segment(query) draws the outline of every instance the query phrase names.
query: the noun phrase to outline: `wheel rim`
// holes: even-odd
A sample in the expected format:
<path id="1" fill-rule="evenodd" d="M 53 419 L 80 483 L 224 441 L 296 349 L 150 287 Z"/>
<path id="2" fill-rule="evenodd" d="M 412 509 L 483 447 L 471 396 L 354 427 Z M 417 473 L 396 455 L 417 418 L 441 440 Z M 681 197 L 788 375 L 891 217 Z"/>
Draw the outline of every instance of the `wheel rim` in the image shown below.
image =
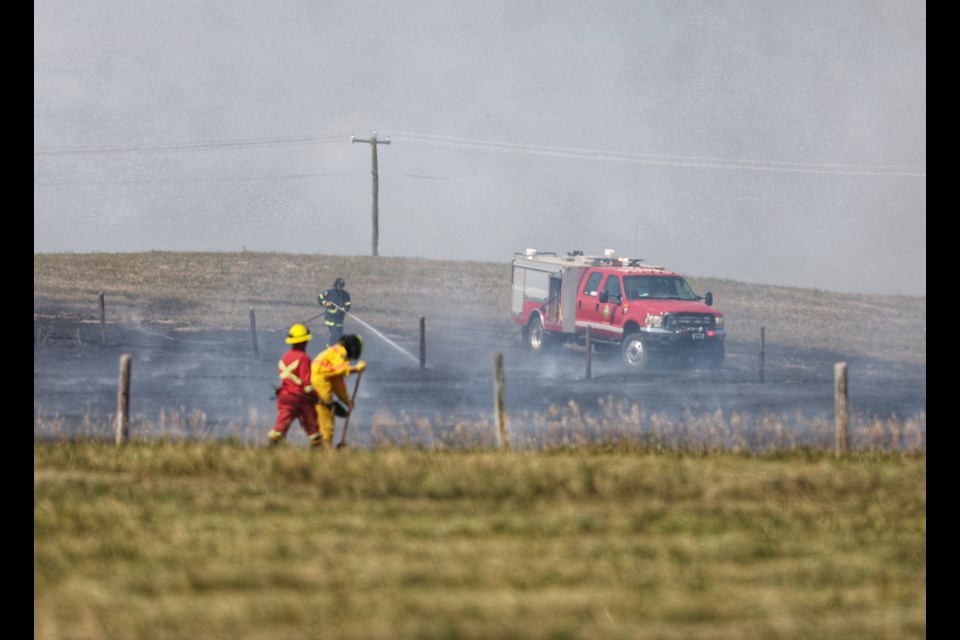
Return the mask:
<path id="1" fill-rule="evenodd" d="M 543 338 L 542 333 L 542 327 L 539 322 L 535 322 L 530 329 L 530 345 L 532 349 L 537 350 L 541 347 Z"/>
<path id="2" fill-rule="evenodd" d="M 624 352 L 624 356 L 625 360 L 628 365 L 637 367 L 645 365 L 646 356 L 642 341 L 638 339 L 630 339 L 627 343 Z"/>

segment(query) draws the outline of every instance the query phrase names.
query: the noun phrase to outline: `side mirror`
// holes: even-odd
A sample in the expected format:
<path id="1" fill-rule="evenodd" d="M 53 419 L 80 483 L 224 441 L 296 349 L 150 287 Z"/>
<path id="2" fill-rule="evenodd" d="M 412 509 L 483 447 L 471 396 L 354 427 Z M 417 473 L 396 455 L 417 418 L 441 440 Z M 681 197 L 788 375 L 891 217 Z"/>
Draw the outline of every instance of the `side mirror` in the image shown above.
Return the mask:
<path id="1" fill-rule="evenodd" d="M 713 306 L 713 296 L 712 292 L 707 291 L 705 295 L 705 304 L 709 306 Z"/>
<path id="2" fill-rule="evenodd" d="M 608 302 L 609 298 L 609 295 L 608 291 L 604 290 L 599 292 L 598 298 L 600 303 L 604 303 Z"/>

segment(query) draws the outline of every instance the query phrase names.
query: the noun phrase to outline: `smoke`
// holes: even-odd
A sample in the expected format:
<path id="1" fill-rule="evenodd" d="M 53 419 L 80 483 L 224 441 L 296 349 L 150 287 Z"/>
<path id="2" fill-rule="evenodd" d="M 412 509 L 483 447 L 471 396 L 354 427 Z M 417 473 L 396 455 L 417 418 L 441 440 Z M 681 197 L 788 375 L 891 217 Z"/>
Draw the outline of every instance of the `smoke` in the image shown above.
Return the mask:
<path id="1" fill-rule="evenodd" d="M 366 256 L 371 250 L 373 200 L 370 145 L 350 144 L 350 136 L 392 138 L 378 150 L 379 253 L 392 256 L 500 261 L 527 246 L 558 251 L 612 247 L 689 274 L 832 291 L 925 295 L 926 117 L 925 4 L 903 2 L 734 4 L 544 2 L 442 3 L 328 2 L 321 5 L 206 2 L 181 4 L 43 1 L 34 6 L 34 251 L 277 251 Z"/>
<path id="2" fill-rule="evenodd" d="M 531 429 L 554 420 L 557 424 L 606 425 L 621 428 L 667 423 L 677 430 L 690 421 L 722 419 L 760 425 L 770 416 L 788 423 L 830 424 L 833 408 L 833 355 L 812 349 L 781 349 L 769 354 L 766 383 L 757 385 L 755 345 L 727 344 L 727 359 L 721 372 L 664 367 L 638 374 L 624 371 L 617 351 L 591 356 L 591 375 L 587 375 L 585 351 L 566 347 L 545 358 L 521 349 L 519 333 L 499 327 L 453 327 L 439 320 L 426 325 L 423 369 L 410 355 L 420 351 L 418 326 L 385 332 L 347 317 L 346 331 L 364 335 L 364 358 L 368 365 L 358 389 L 356 413 L 351 419 L 350 444 L 370 446 L 374 427 L 390 421 L 443 438 L 462 425 L 492 424 L 495 408 L 494 353 L 503 355 L 505 410 L 515 429 Z M 252 351 L 249 334 L 242 331 L 147 331 L 135 326 L 112 326 L 106 346 L 99 345 L 99 332 L 91 323 L 59 323 L 35 344 L 35 438 L 78 436 L 113 438 L 113 417 L 117 412 L 119 360 L 122 354 L 132 355 L 130 396 L 131 438 L 185 437 L 207 439 L 234 438 L 253 445 L 262 444 L 276 417 L 271 387 L 277 382 L 276 361 L 287 348 L 284 332 L 264 332 L 259 337 L 259 358 Z M 851 408 L 860 415 L 911 420 L 926 413 L 925 366 L 864 357 L 850 359 Z M 292 446 L 306 446 L 306 438 L 297 424 L 288 433 Z M 518 430 L 513 437 L 530 440 L 537 434 Z M 563 417 L 575 407 L 575 417 Z M 352 392 L 355 377 L 347 383 Z"/>

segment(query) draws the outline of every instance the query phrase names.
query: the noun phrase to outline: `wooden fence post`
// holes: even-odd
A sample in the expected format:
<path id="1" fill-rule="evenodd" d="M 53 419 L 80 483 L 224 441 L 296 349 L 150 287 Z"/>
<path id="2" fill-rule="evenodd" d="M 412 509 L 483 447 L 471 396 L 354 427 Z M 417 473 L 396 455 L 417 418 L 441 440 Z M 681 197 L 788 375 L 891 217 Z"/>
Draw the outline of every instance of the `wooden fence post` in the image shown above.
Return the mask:
<path id="1" fill-rule="evenodd" d="M 764 383 L 765 346 L 765 327 L 761 327 L 760 330 L 759 364 L 759 383 Z"/>
<path id="2" fill-rule="evenodd" d="M 421 370 L 425 369 L 426 354 L 425 335 L 425 317 L 420 315 L 419 320 L 420 341 L 419 348 L 419 356 L 420 368 Z"/>
<path id="3" fill-rule="evenodd" d="M 250 306 L 249 313 L 253 350 L 254 358 L 259 360 L 259 352 L 254 309 Z"/>
<path id="4" fill-rule="evenodd" d="M 129 442 L 129 406 L 130 388 L 131 358 L 131 354 L 123 354 L 120 359 L 120 374 L 118 390 L 118 407 L 116 427 L 116 444 L 121 445 Z"/>
<path id="5" fill-rule="evenodd" d="M 100 291 L 99 294 L 100 320 L 101 346 L 105 345 L 105 311 L 104 292 Z"/>
<path id="6" fill-rule="evenodd" d="M 847 407 L 847 362 L 837 362 L 834 367 L 835 391 L 835 416 L 836 438 L 836 453 L 837 458 L 847 451 L 849 443 L 848 438 L 848 427 L 849 419 Z"/>
<path id="7" fill-rule="evenodd" d="M 495 418 L 497 426 L 497 440 L 499 449 L 509 449 L 509 439 L 507 431 L 507 417 L 505 413 L 504 402 L 504 388 L 503 357 L 502 353 L 496 352 L 493 357 L 494 371 L 494 400 Z"/>

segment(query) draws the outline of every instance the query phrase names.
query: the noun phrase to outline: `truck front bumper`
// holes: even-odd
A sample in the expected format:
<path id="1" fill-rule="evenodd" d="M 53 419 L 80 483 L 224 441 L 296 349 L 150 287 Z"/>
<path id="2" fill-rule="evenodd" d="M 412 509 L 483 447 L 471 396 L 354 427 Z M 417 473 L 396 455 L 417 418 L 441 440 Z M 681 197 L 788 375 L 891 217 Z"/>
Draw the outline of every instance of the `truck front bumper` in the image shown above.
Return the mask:
<path id="1" fill-rule="evenodd" d="M 719 348 L 723 345 L 725 338 L 725 331 L 721 329 L 715 330 L 682 329 L 676 330 L 671 330 L 655 328 L 643 328 L 641 332 L 646 346 L 650 352 L 671 353 L 678 355 L 690 355 Z"/>

